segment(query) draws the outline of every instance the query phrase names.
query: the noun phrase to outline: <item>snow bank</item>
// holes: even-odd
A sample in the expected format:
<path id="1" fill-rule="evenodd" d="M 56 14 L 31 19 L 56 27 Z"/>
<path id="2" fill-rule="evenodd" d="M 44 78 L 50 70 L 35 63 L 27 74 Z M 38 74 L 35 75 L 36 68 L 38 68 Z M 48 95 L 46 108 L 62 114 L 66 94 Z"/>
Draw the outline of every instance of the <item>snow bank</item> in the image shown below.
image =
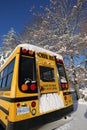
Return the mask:
<path id="1" fill-rule="evenodd" d="M 86 101 L 83 99 L 79 99 L 78 103 L 80 104 L 87 105 L 87 101 Z"/>

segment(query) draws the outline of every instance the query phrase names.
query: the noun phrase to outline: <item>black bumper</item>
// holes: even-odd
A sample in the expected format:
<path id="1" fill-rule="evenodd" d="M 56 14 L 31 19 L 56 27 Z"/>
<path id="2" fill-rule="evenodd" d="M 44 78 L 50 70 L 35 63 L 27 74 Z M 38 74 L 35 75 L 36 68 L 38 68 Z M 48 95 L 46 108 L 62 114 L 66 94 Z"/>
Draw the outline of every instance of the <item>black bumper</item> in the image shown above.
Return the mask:
<path id="1" fill-rule="evenodd" d="M 47 123 L 49 123 L 57 120 L 62 118 L 63 117 L 67 115 L 73 111 L 73 106 L 71 106 L 65 109 L 61 109 L 50 113 L 46 114 L 40 116 L 25 120 L 18 122 L 13 123 L 11 122 L 8 123 L 8 129 L 6 130 L 33 130 L 31 129 L 36 128 Z"/>

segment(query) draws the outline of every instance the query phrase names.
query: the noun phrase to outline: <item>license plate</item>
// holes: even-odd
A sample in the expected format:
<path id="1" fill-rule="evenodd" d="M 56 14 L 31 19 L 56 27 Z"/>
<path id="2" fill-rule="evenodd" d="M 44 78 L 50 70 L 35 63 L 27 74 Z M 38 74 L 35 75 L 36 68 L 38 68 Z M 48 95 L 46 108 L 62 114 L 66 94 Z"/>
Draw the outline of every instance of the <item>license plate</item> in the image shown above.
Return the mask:
<path id="1" fill-rule="evenodd" d="M 25 114 L 30 112 L 29 106 L 27 107 L 25 107 L 17 108 L 17 115 Z"/>

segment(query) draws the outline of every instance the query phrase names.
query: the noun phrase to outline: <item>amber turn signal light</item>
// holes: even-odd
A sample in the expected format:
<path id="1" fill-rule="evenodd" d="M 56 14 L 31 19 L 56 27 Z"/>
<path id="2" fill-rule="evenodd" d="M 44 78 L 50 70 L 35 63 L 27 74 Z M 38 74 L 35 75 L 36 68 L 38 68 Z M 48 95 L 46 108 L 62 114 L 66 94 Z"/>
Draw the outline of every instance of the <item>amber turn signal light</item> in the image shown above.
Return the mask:
<path id="1" fill-rule="evenodd" d="M 28 85 L 27 84 L 23 84 L 21 87 L 22 90 L 24 91 L 28 90 Z"/>

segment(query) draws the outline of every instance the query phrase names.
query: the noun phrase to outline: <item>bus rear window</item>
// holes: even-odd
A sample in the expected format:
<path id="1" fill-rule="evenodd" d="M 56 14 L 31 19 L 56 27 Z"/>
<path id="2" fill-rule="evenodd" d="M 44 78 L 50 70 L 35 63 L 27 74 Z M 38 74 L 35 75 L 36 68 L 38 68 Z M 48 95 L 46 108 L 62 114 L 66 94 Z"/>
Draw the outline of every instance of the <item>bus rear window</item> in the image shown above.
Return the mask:
<path id="1" fill-rule="evenodd" d="M 26 81 L 29 80 L 32 82 L 32 81 L 36 81 L 36 75 L 35 64 L 35 60 L 32 56 L 32 58 L 26 57 L 21 56 L 19 70 L 19 86 L 21 87 L 22 84 L 25 84 Z"/>
<path id="2" fill-rule="evenodd" d="M 55 81 L 54 73 L 54 69 L 49 67 L 41 66 L 40 67 L 40 80 L 44 82 L 51 82 Z"/>
<path id="3" fill-rule="evenodd" d="M 67 83 L 67 80 L 65 70 L 63 64 L 61 64 L 57 63 L 58 72 L 59 74 L 60 82 L 63 83 Z"/>

